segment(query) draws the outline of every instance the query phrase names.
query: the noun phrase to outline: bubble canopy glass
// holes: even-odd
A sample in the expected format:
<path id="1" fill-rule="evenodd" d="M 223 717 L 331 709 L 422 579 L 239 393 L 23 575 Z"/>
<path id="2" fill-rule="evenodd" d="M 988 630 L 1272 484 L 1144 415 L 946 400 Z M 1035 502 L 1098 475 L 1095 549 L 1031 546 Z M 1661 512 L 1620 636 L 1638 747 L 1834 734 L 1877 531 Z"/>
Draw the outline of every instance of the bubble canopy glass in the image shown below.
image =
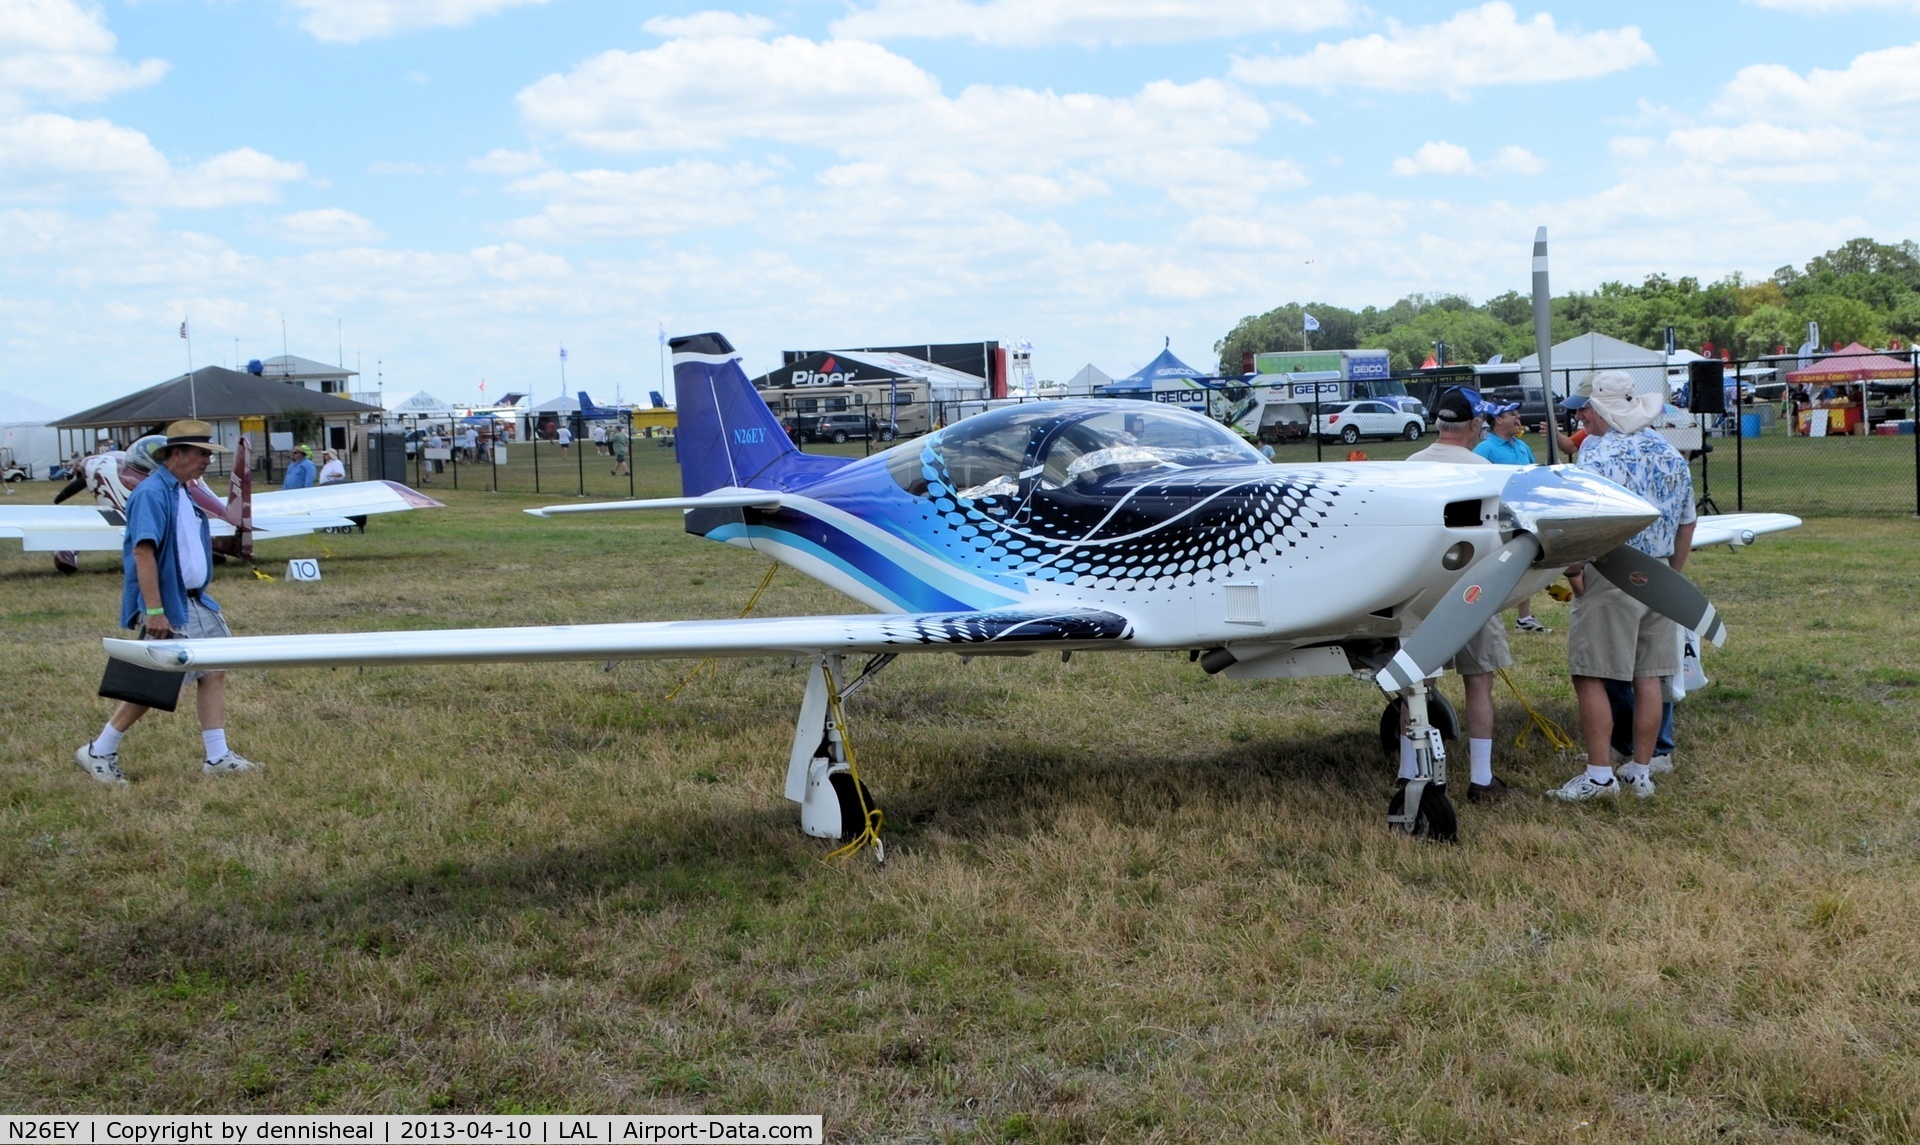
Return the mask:
<path id="1" fill-rule="evenodd" d="M 1119 476 L 1202 466 L 1262 464 L 1265 459 L 1241 438 L 1218 423 L 1197 414 L 1143 402 L 1041 402 L 991 411 L 964 419 L 920 442 L 898 448 L 916 463 L 896 467 L 910 491 L 925 493 L 925 481 L 916 480 L 919 460 L 928 453 L 959 496 L 969 499 L 1013 495 L 1027 482 L 1029 490 L 1070 489 L 1092 491 Z"/>

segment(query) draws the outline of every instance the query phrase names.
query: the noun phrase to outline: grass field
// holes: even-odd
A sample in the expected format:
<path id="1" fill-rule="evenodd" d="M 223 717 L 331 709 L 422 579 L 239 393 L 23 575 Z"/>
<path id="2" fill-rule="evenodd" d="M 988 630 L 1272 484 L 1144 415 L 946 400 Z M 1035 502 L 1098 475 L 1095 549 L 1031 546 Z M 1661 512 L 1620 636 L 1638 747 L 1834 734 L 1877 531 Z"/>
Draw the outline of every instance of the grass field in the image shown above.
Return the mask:
<path id="1" fill-rule="evenodd" d="M 819 1111 L 835 1141 L 1911 1141 L 1920 1128 L 1920 789 L 1909 788 L 1920 731 L 1920 540 L 1910 519 L 1820 519 L 1744 553 L 1704 552 L 1687 568 L 1727 615 L 1733 639 L 1705 663 L 1714 685 L 1681 705 L 1679 769 L 1650 801 L 1620 807 L 1550 806 L 1537 794 L 1574 771 L 1536 736 L 1518 748 L 1519 707 L 1503 689 L 1497 770 L 1529 795 L 1492 811 L 1463 806 L 1461 846 L 1416 844 L 1383 827 L 1389 768 L 1374 742 L 1378 693 L 1348 680 L 1246 685 L 1210 679 L 1176 653 L 989 660 L 905 657 L 851 703 L 859 762 L 887 812 L 889 862 L 826 863 L 779 790 L 803 673 L 781 660 L 726 662 L 666 703 L 690 663 L 238 672 L 230 686 L 234 746 L 267 764 L 262 775 L 203 781 L 192 717 L 151 716 L 122 747 L 130 789 L 100 789 L 67 760 L 110 708 L 92 695 L 118 595 L 117 559 L 90 554 L 79 577 L 57 578 L 47 557 L 0 548 L 0 631 L 14 650 L 0 748 L 0 1103 L 10 1111 Z M 262 564 L 320 555 L 325 580 L 305 586 L 223 570 L 216 587 L 240 634 L 734 615 L 762 576 L 763 557 L 686 537 L 671 518 L 538 521 L 517 511 L 554 498 L 435 488 L 450 508 L 375 520 L 366 535 L 277 543 Z M 1543 712 L 1571 725 L 1562 606 L 1540 600 L 1554 636 L 1516 639 L 1516 683 Z M 761 613 L 851 610 L 843 599 L 783 571 Z M 674 491 L 668 460 L 642 452 L 641 495 Z"/>

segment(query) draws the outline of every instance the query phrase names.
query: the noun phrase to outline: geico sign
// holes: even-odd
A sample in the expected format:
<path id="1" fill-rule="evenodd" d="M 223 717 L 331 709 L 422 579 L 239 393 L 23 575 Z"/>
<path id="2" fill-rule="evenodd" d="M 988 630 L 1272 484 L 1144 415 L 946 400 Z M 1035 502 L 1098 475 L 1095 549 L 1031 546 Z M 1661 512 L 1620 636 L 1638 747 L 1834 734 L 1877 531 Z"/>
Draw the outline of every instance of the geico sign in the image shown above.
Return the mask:
<path id="1" fill-rule="evenodd" d="M 792 371 L 790 386 L 839 385 L 855 381 L 855 375 L 852 371 L 844 372 L 820 373 L 804 370 Z"/>

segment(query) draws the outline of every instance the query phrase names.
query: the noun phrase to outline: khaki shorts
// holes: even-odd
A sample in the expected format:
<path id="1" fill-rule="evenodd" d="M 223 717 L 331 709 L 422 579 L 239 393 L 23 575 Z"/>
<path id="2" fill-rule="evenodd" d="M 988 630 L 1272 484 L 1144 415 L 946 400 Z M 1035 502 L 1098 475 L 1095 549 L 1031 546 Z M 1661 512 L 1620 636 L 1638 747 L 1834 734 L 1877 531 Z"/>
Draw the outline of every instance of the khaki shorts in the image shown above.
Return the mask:
<path id="1" fill-rule="evenodd" d="M 1677 625 L 1671 620 L 1639 603 L 1590 567 L 1586 576 L 1586 592 L 1573 600 L 1568 641 L 1568 659 L 1571 675 L 1623 680 L 1645 677 L 1670 677 L 1680 672 Z"/>
<path id="2" fill-rule="evenodd" d="M 232 633 L 222 613 L 206 606 L 196 599 L 188 598 L 187 603 L 188 618 L 184 627 L 172 631 L 166 639 L 208 639 L 230 637 Z M 184 673 L 184 679 L 189 682 L 196 681 L 209 674 L 209 671 L 199 670 Z M 140 639 L 152 639 L 142 626 Z"/>
<path id="3" fill-rule="evenodd" d="M 1503 614 L 1497 612 L 1473 635 L 1448 665 L 1461 675 L 1489 674 L 1512 664 L 1513 660 L 1507 638 Z"/>

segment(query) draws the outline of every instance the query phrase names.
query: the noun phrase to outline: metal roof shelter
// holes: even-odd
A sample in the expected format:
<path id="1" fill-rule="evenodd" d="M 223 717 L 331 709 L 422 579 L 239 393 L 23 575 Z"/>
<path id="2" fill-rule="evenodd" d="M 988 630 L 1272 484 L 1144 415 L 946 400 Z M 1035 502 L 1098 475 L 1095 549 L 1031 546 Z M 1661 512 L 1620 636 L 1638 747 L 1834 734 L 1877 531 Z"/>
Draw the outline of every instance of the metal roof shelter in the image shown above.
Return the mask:
<path id="1" fill-rule="evenodd" d="M 100 430 L 108 431 L 124 445 L 142 434 L 161 431 L 172 421 L 194 417 L 213 424 L 215 439 L 231 448 L 243 432 L 242 420 L 267 422 L 299 416 L 315 417 L 326 427 L 345 427 L 382 413 L 378 407 L 282 382 L 211 365 L 131 394 L 50 422 L 63 436 L 76 435 L 75 441 L 63 440 L 62 451 L 90 452 Z M 270 444 L 265 440 L 254 440 L 256 450 Z"/>

